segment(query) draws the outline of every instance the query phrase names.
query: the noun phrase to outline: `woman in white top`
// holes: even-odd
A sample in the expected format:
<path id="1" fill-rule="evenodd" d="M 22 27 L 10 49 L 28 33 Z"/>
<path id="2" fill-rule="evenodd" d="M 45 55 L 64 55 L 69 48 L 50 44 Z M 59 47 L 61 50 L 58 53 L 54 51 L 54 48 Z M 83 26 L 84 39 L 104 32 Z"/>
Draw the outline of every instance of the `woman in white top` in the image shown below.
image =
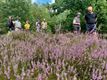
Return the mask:
<path id="1" fill-rule="evenodd" d="M 15 27 L 15 31 L 19 31 L 23 28 L 22 27 L 21 23 L 18 18 L 15 22 L 14 20 Z"/>

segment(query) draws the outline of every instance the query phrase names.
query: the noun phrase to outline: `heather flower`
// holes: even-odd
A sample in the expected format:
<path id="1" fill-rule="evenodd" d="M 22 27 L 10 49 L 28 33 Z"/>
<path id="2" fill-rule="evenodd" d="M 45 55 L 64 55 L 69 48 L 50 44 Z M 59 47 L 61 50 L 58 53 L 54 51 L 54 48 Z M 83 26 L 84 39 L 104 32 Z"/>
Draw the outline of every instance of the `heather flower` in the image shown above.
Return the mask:
<path id="1" fill-rule="evenodd" d="M 8 79 L 13 78 L 13 77 L 17 80 L 35 79 L 40 80 L 48 80 L 48 78 L 55 80 L 79 80 L 85 80 L 89 79 L 98 80 L 104 79 L 106 80 L 107 74 L 107 49 L 107 40 L 102 39 L 98 39 L 98 41 L 97 43 L 93 37 L 94 36 L 81 34 L 79 35 L 75 35 L 71 33 L 61 34 L 47 34 L 39 33 L 35 34 L 23 32 L 18 32 L 16 33 L 12 33 L 11 35 L 5 36 L 0 36 L 0 77 L 2 76 L 7 78 Z"/>

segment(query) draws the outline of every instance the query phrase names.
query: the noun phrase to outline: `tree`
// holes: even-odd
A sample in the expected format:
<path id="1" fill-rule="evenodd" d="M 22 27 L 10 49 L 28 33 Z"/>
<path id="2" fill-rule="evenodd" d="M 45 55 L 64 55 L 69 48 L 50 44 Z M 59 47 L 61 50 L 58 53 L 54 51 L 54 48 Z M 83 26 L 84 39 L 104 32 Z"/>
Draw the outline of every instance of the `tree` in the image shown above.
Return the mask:
<path id="1" fill-rule="evenodd" d="M 95 6 L 95 11 L 97 12 L 98 16 L 98 23 L 99 29 L 101 32 L 102 33 L 107 33 L 107 9 L 106 11 L 107 7 L 107 1 L 105 0 L 99 1 L 101 0 L 97 0 L 97 2 Z"/>
<path id="2" fill-rule="evenodd" d="M 71 21 L 73 20 L 69 18 L 73 18 L 76 12 L 77 14 L 78 11 L 82 13 L 82 24 L 83 26 L 81 27 L 84 27 L 84 16 L 86 12 L 86 8 L 90 5 L 92 5 L 94 7 L 94 11 L 97 13 L 98 17 L 98 25 L 96 26 L 101 27 L 100 30 L 100 31 L 105 32 L 107 32 L 107 26 L 106 27 L 107 23 L 107 9 L 106 11 L 107 7 L 107 0 L 101 0 L 103 1 L 99 0 L 61 0 L 64 1 L 60 3 L 63 3 L 59 5 L 63 7 L 63 11 L 67 9 L 70 10 L 71 10 L 71 14 L 69 16 L 68 14 L 68 19 L 66 19 Z M 58 0 L 55 1 L 58 3 L 58 6 L 60 2 L 58 2 Z M 105 30 L 106 28 L 106 31 L 103 30 Z M 71 25 L 70 23 L 69 25 Z"/>
<path id="3" fill-rule="evenodd" d="M 19 16 L 23 19 L 21 20 L 25 20 L 25 17 L 26 19 L 29 15 L 29 11 L 31 3 L 31 0 L 5 0 L 7 1 L 3 3 L 2 6 L 2 11 L 4 15 L 4 16 L 8 16 L 13 15 L 16 17 L 17 16 Z"/>
<path id="4" fill-rule="evenodd" d="M 18 15 L 21 19 L 21 22 L 24 23 L 26 19 L 28 19 L 30 15 L 29 11 L 31 4 L 31 0 L 3 0 L 0 4 L 1 4 L 0 7 L 0 14 L 1 12 L 0 19 L 1 17 L 0 21 L 1 25 L 0 24 L 1 29 L 4 29 L 1 31 L 7 31 L 5 30 L 6 28 L 5 25 L 6 27 L 6 22 L 8 18 L 8 16 L 13 16 L 15 19 Z"/>
<path id="5" fill-rule="evenodd" d="M 38 18 L 39 19 L 42 21 L 44 19 L 46 19 L 46 21 L 50 21 L 51 17 L 50 19 L 50 15 L 48 9 L 47 10 L 46 6 L 34 4 L 31 5 L 30 13 L 30 17 L 32 24 L 32 30 L 33 30 L 37 29 L 35 28 L 35 24 Z"/>

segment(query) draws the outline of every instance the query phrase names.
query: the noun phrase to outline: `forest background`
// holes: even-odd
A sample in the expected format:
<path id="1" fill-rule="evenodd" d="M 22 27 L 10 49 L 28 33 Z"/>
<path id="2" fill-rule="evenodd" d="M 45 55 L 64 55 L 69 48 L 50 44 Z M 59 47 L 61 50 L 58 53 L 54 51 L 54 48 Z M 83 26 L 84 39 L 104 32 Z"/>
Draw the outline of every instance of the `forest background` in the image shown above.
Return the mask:
<path id="1" fill-rule="evenodd" d="M 8 32 L 7 22 L 8 18 L 8 16 L 13 16 L 15 21 L 17 16 L 19 16 L 22 23 L 22 25 L 24 25 L 26 20 L 28 19 L 30 21 L 31 27 L 31 31 L 36 31 L 35 24 L 38 18 L 39 19 L 42 21 L 45 18 L 48 23 L 48 28 L 47 32 L 51 32 L 54 33 L 58 30 L 60 30 L 60 32 L 66 32 L 71 31 L 73 30 L 72 21 L 74 17 L 77 12 L 81 12 L 81 22 L 82 32 L 86 31 L 85 26 L 84 16 L 86 13 L 87 6 L 92 5 L 94 9 L 94 12 L 97 13 L 98 17 L 97 28 L 98 32 L 105 33 L 107 33 L 107 1 L 105 0 L 55 0 L 55 3 L 51 4 L 48 4 L 50 3 L 39 5 L 41 4 L 32 3 L 32 1 L 30 0 L 1 0 L 0 3 L 0 34 L 3 34 Z"/>

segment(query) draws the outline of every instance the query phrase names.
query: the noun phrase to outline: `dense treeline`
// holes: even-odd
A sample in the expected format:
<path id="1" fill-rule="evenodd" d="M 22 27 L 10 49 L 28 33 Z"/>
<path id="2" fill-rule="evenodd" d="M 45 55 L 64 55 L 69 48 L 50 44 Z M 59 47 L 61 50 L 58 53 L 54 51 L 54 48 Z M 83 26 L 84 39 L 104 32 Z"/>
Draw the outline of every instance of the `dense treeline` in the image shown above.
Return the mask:
<path id="1" fill-rule="evenodd" d="M 69 9 L 71 13 L 68 17 L 66 21 L 68 20 L 69 22 L 72 21 L 72 17 L 74 17 L 75 13 L 79 11 L 80 12 L 82 13 L 81 17 L 82 21 L 81 20 L 82 24 L 82 28 L 84 28 L 84 16 L 86 12 L 87 6 L 92 5 L 94 9 L 94 12 L 96 12 L 98 16 L 98 21 L 97 25 L 98 31 L 103 32 L 107 32 L 107 9 L 106 11 L 107 7 L 107 0 L 56 0 L 56 1 L 58 5 L 58 7 L 63 7 L 63 10 Z M 69 25 L 71 25 L 70 23 Z"/>
<path id="2" fill-rule="evenodd" d="M 23 27 L 23 24 L 24 26 L 26 20 L 29 20 L 31 25 L 31 30 L 35 30 L 36 29 L 35 26 L 36 21 L 38 18 L 42 20 L 43 19 L 45 18 L 48 22 L 50 18 L 50 16 L 48 10 L 45 6 L 40 6 L 36 4 L 32 4 L 32 1 L 30 0 L 2 0 L 0 3 L 0 27 L 1 31 L 0 32 L 2 33 L 6 33 L 8 31 L 8 27 L 6 27 L 8 18 L 8 16 L 12 16 L 14 19 L 14 21 L 17 17 L 18 16 L 19 16 Z"/>
<path id="3" fill-rule="evenodd" d="M 46 19 L 48 23 L 48 32 L 54 32 L 59 30 L 64 32 L 67 31 L 71 31 L 73 29 L 72 25 L 72 21 L 77 11 L 81 12 L 82 15 L 81 16 L 82 30 L 85 31 L 85 27 L 84 14 L 85 16 L 87 6 L 91 4 L 94 8 L 94 11 L 97 13 L 98 17 L 98 23 L 97 25 L 98 31 L 103 32 L 107 32 L 107 1 L 105 0 L 75 0 L 56 0 L 56 3 L 55 3 L 51 5 L 47 4 L 48 5 L 42 5 L 32 4 L 32 1 L 30 0 L 1 0 L 0 5 L 0 33 L 6 33 L 8 29 L 6 26 L 6 22 L 8 18 L 8 16 L 13 16 L 14 18 L 14 19 L 18 16 L 19 16 L 23 26 L 27 18 L 28 19 L 30 20 L 31 27 L 31 31 L 35 31 L 36 30 L 35 25 L 36 20 L 39 18 L 41 20 Z"/>

